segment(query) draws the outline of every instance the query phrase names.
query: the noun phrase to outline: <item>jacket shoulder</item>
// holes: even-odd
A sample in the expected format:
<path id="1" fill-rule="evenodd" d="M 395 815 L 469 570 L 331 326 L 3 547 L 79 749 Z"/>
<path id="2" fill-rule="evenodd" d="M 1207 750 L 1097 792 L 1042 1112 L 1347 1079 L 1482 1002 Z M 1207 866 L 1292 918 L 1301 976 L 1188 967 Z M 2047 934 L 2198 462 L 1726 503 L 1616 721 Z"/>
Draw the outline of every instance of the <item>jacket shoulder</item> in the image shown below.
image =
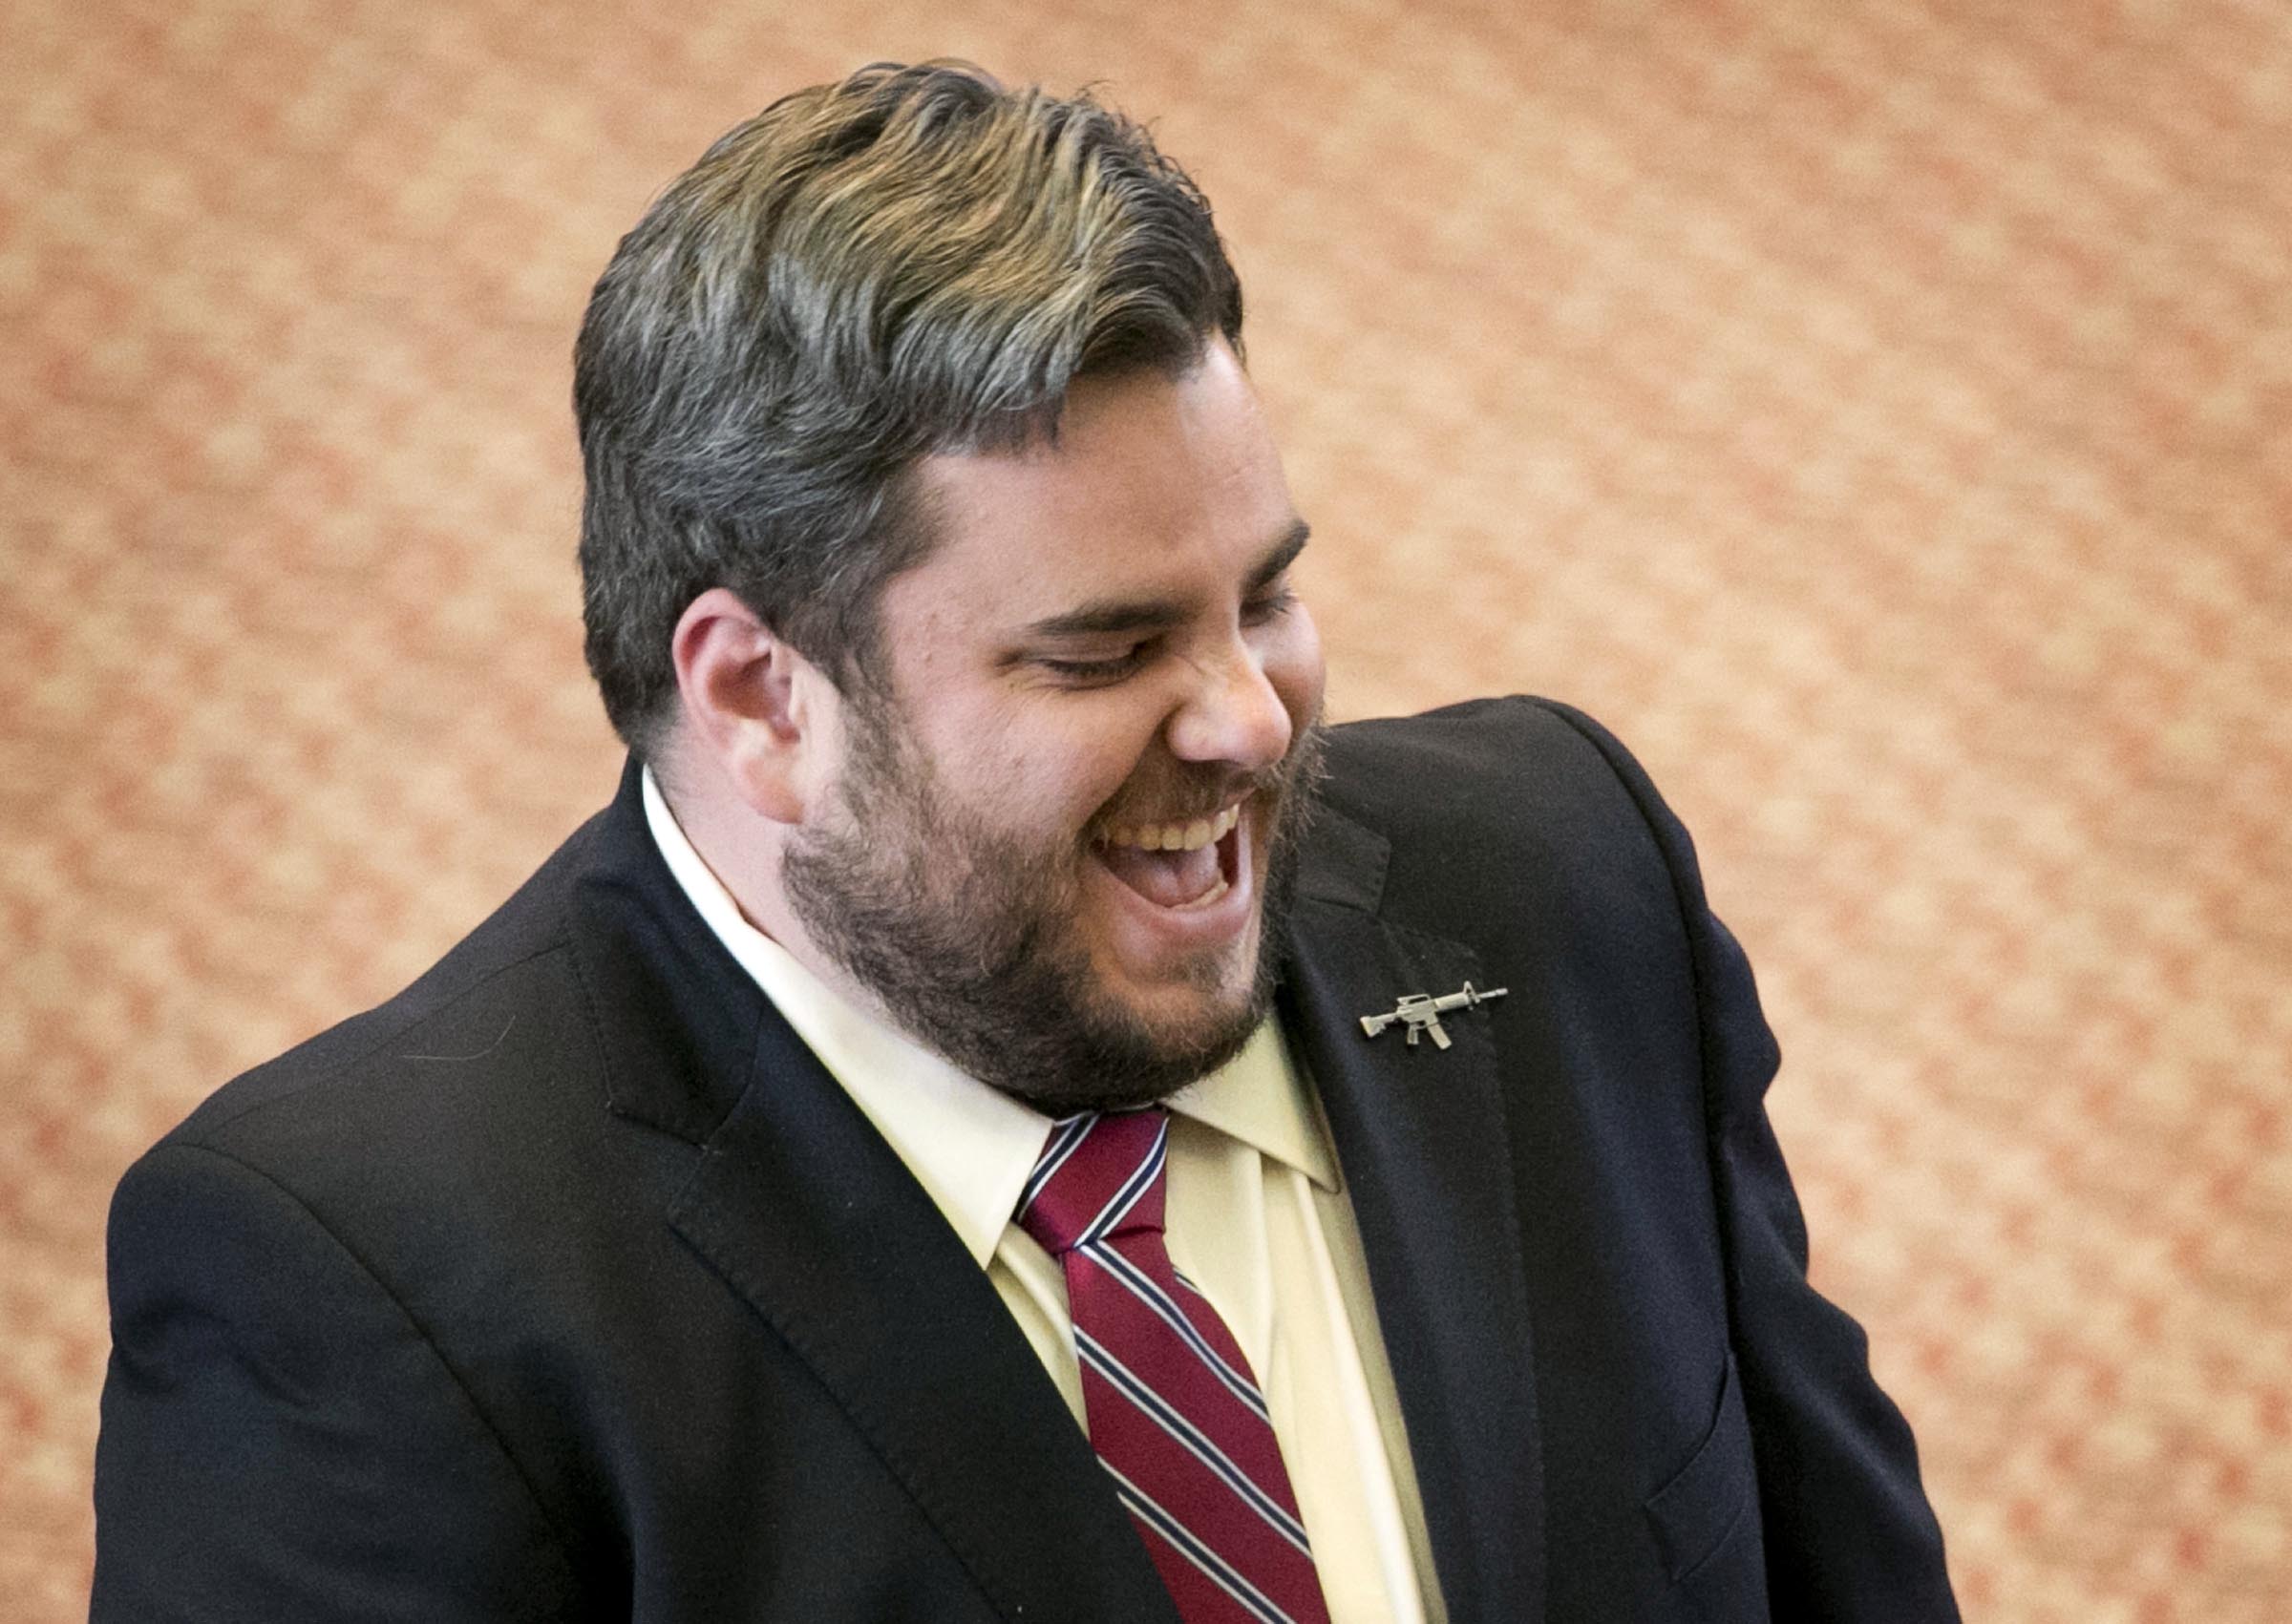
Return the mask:
<path id="1" fill-rule="evenodd" d="M 1325 799 L 1335 812 L 1390 844 L 1385 901 L 1405 908 L 1408 892 L 1448 896 L 1461 879 L 1497 894 L 1474 893 L 1479 901 L 1495 902 L 1508 886 L 1525 887 L 1523 900 L 1544 908 L 1571 896 L 1582 907 L 1608 909 L 1631 896 L 1678 925 L 1680 914 L 1700 911 L 1704 902 L 1690 841 L 1639 764 L 1607 728 L 1573 707 L 1534 696 L 1479 699 L 1409 717 L 1362 721 L 1332 728 Z"/>
<path id="2" fill-rule="evenodd" d="M 312 1090 L 326 1090 L 407 1058 L 461 1054 L 478 1057 L 513 1034 L 502 1029 L 539 998 L 551 1002 L 541 986 L 553 980 L 570 981 L 570 972 L 559 968 L 567 943 L 566 896 L 600 820 L 593 818 L 573 833 L 508 899 L 404 989 L 371 1009 L 348 1018 L 222 1085 L 159 1143 L 206 1143 Z"/>
<path id="3" fill-rule="evenodd" d="M 1517 695 L 1473 700 L 1411 716 L 1372 719 L 1342 725 L 1330 730 L 1329 794 L 1334 805 L 1372 822 L 1405 821 L 1413 811 L 1444 824 L 1475 811 L 1502 807 L 1516 822 L 1522 812 L 1555 812 L 1567 803 L 1589 801 L 1600 814 L 1622 810 L 1648 813 L 1659 799 L 1635 759 L 1604 727 L 1574 707 L 1536 696 Z"/>

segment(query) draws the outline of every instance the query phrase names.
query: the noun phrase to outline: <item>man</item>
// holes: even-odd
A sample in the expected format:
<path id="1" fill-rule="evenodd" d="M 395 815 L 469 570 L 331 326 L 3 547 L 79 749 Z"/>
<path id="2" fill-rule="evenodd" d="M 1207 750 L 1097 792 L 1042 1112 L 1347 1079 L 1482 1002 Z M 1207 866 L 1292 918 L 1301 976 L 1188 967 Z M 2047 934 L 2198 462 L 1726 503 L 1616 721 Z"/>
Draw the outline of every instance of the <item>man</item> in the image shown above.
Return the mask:
<path id="1" fill-rule="evenodd" d="M 1135 128 L 1106 112 L 934 67 L 875 69 L 782 101 L 717 143 L 625 240 L 593 298 L 578 354 L 588 654 L 632 763 L 620 794 L 494 917 L 403 995 L 224 1087 L 125 1177 L 112 1218 L 114 1354 L 97 1464 L 97 1619 L 1936 1619 L 1955 1616 L 1906 1427 L 1868 1377 L 1859 1331 L 1806 1286 L 1800 1219 L 1759 1102 L 1776 1059 L 1739 951 L 1706 909 L 1686 836 L 1611 738 L 1563 707 L 1516 701 L 1320 731 L 1321 650 L 1287 577 L 1305 537 L 1241 360 L 1242 298 L 1200 197 Z"/>

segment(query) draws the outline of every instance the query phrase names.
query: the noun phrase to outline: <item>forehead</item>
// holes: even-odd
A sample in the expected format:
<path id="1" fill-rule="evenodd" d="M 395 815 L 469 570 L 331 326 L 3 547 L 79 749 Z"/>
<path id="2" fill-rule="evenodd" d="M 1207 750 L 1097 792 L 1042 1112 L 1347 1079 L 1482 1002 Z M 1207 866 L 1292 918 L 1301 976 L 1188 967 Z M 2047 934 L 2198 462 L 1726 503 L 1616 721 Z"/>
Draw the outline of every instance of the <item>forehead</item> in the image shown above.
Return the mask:
<path id="1" fill-rule="evenodd" d="M 939 538 L 928 559 L 886 588 L 886 611 L 895 622 L 922 613 L 936 624 L 1018 624 L 1074 608 L 1076 600 L 1146 593 L 1182 598 L 1229 591 L 1297 521 L 1269 427 L 1237 357 L 1220 342 L 1190 370 L 1176 377 L 1154 369 L 1079 381 L 1071 391 L 1054 438 L 1013 451 L 928 457 L 917 470 L 918 490 Z"/>

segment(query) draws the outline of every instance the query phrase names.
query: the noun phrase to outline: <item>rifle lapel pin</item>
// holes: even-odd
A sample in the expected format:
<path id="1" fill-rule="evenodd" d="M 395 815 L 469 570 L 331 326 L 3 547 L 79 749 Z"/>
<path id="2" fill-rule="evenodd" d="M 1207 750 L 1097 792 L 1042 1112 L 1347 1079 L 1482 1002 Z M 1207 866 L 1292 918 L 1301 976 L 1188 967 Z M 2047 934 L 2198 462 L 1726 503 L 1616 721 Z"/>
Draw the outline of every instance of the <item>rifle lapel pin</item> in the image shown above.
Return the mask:
<path id="1" fill-rule="evenodd" d="M 1406 1044 L 1415 1047 L 1423 1035 L 1430 1034 L 1436 1047 L 1445 1050 L 1453 1044 L 1440 1021 L 1441 1014 L 1457 1009 L 1477 1007 L 1481 1003 L 1506 996 L 1507 989 L 1500 987 L 1480 992 L 1467 980 L 1459 991 L 1444 995 L 1411 994 L 1402 996 L 1392 1010 L 1359 1017 L 1364 1032 L 1372 1039 L 1396 1023 L 1406 1023 Z"/>

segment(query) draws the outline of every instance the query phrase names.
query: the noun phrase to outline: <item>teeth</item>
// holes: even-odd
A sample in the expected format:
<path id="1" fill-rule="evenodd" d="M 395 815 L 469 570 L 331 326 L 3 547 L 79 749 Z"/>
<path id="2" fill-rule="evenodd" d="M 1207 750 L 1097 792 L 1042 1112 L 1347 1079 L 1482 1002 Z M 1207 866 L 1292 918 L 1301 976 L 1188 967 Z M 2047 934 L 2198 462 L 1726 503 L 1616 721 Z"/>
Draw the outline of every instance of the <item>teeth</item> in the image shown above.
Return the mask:
<path id="1" fill-rule="evenodd" d="M 1194 851 L 1217 841 L 1236 827 L 1242 811 L 1240 802 L 1210 818 L 1192 821 L 1136 825 L 1121 824 L 1110 826 L 1101 837 L 1105 844 L 1136 847 L 1143 850 Z"/>

